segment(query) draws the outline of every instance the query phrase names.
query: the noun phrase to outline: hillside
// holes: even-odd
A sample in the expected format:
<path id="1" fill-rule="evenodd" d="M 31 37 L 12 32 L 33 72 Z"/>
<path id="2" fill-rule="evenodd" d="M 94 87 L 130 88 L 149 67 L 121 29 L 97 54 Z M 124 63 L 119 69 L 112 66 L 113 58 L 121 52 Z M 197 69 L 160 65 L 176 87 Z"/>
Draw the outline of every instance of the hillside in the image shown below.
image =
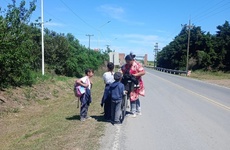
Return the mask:
<path id="1" fill-rule="evenodd" d="M 73 94 L 72 87 L 73 89 L 73 83 L 75 79 L 63 77 L 55 77 L 55 78 L 44 81 L 37 84 L 32 87 L 24 87 L 13 89 L 9 89 L 0 93 L 1 102 L 0 107 L 1 112 L 0 123 L 0 144 L 2 150 L 9 149 L 56 149 L 54 150 L 63 149 L 97 149 L 99 140 L 103 134 L 105 122 L 103 122 L 102 111 L 100 106 L 100 102 L 104 86 L 101 78 L 97 77 L 93 78 L 94 85 L 92 91 L 93 101 L 89 109 L 89 115 L 91 115 L 93 119 L 82 122 L 79 121 L 79 108 L 77 108 L 77 101 Z"/>

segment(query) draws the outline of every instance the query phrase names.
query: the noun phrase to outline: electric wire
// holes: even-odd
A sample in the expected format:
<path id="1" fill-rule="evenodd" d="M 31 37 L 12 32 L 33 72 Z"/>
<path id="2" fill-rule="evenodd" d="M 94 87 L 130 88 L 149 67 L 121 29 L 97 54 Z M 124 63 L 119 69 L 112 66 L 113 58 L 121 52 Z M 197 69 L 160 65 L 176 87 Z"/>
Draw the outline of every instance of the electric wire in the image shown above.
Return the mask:
<path id="1" fill-rule="evenodd" d="M 217 14 L 225 11 L 228 10 L 229 7 L 227 7 L 230 2 L 224 3 L 223 2 L 226 0 L 223 0 L 213 5 L 207 9 L 205 10 L 201 13 L 192 18 L 192 21 L 197 23 L 198 22 L 204 21 L 205 19 L 206 18 L 211 17 Z M 220 9 L 222 8 L 224 7 L 224 9 Z M 223 3 L 222 6 L 221 3 Z"/>
<path id="2" fill-rule="evenodd" d="M 70 10 L 70 12 L 71 12 L 79 19 L 88 26 L 93 29 L 100 33 L 101 33 L 100 30 L 94 27 L 88 23 L 83 19 L 69 7 L 66 3 L 61 0 L 60 1 L 66 8 Z"/>
<path id="3" fill-rule="evenodd" d="M 77 14 L 65 3 L 61 0 L 60 0 L 63 5 L 67 8 L 79 19 L 84 23 L 93 29 L 99 31 L 99 30 L 88 23 Z"/>
<path id="4" fill-rule="evenodd" d="M 51 21 L 52 23 L 52 18 L 56 19 L 57 20 L 61 23 L 66 24 L 64 23 L 66 22 L 61 19 L 56 17 L 50 13 L 48 11 L 44 10 L 45 14 L 49 15 L 51 17 Z M 77 34 L 79 35 L 83 35 L 84 32 L 75 26 L 73 26 L 71 25 L 70 27 L 74 28 L 81 32 L 83 34 Z M 38 8 L 40 8 L 39 4 L 38 6 L 37 4 Z M 70 32 L 68 31 L 64 29 L 65 31 Z"/>
<path id="5" fill-rule="evenodd" d="M 193 20 L 200 17 L 201 15 L 206 13 L 210 10 L 214 8 L 226 0 L 223 0 L 219 1 L 219 2 L 212 5 L 206 9 L 203 10 L 202 8 L 203 11 L 202 11 L 193 17 L 192 20 Z M 207 4 L 204 6 L 202 7 L 209 6 Z M 210 3 L 211 2 L 207 3 L 210 4 Z"/>
<path id="6" fill-rule="evenodd" d="M 205 18 L 206 18 L 214 16 L 227 10 L 228 9 L 230 9 L 230 6 L 226 8 L 226 9 L 218 11 L 219 12 L 215 12 L 211 14 L 209 14 L 206 16 L 205 16 L 202 18 L 195 20 L 194 22 L 198 23 L 199 22 L 205 21 L 204 17 Z"/>

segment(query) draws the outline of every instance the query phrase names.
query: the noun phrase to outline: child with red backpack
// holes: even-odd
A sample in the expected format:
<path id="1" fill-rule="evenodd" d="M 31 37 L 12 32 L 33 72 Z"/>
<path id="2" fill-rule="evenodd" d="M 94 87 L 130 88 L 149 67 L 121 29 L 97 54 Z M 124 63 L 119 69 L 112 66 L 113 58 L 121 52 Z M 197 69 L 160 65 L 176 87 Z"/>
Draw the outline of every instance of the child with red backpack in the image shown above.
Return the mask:
<path id="1" fill-rule="evenodd" d="M 87 116 L 88 112 L 88 109 L 90 104 L 92 100 L 91 98 L 91 94 L 90 90 L 92 87 L 92 82 L 90 80 L 91 77 L 93 77 L 94 73 L 93 69 L 86 69 L 85 72 L 85 76 L 77 80 L 76 83 L 79 86 L 76 88 L 80 87 L 81 85 L 81 94 L 83 95 L 79 95 L 80 97 L 81 106 L 80 111 L 80 120 L 82 121 L 86 121 L 84 120 L 89 119 L 92 117 Z M 84 88 L 83 92 L 82 89 L 82 88 Z M 75 89 L 77 90 L 79 89 Z"/>

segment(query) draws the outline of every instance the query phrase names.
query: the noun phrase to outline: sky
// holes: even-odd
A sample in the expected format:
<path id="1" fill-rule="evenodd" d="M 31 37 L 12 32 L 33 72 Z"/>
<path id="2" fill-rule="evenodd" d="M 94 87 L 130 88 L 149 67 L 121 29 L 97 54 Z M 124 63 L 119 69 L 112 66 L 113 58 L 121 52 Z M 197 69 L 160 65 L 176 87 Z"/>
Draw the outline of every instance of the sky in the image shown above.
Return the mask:
<path id="1" fill-rule="evenodd" d="M 109 45 L 110 49 L 116 52 L 128 54 L 131 52 L 139 56 L 148 55 L 148 60 L 154 60 L 154 47 L 158 42 L 158 49 L 161 50 L 172 41 L 179 33 L 184 25 L 188 25 L 190 19 L 192 25 L 201 27 L 202 31 L 209 32 L 214 35 L 217 31 L 216 27 L 219 25 L 223 25 L 225 21 L 230 21 L 230 0 L 160 0 L 156 1 L 152 0 L 44 0 L 44 27 L 59 33 L 71 33 L 79 40 L 80 44 L 89 47 L 89 43 L 91 49 L 105 49 Z M 31 22 L 35 21 L 41 15 L 41 0 L 36 0 L 37 7 L 31 18 Z M 0 6 L 4 8 L 13 0 L 0 0 Z M 30 0 L 26 0 L 28 6 Z M 22 0 L 17 0 L 15 1 L 19 2 Z"/>

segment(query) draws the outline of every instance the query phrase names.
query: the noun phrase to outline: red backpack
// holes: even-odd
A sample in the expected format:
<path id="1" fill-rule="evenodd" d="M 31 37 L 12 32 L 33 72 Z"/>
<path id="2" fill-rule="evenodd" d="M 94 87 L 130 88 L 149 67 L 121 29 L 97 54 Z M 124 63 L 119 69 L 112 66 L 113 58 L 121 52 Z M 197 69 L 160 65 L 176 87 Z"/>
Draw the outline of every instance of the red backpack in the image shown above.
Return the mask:
<path id="1" fill-rule="evenodd" d="M 86 88 L 82 86 L 77 84 L 76 82 L 74 85 L 74 93 L 76 97 L 80 97 L 84 94 L 86 89 L 84 89 Z"/>
<path id="2" fill-rule="evenodd" d="M 86 89 L 86 88 L 80 85 L 75 82 L 74 87 L 74 93 L 76 97 L 80 97 L 85 93 Z M 88 83 L 89 78 L 88 80 L 87 78 L 86 83 Z"/>

